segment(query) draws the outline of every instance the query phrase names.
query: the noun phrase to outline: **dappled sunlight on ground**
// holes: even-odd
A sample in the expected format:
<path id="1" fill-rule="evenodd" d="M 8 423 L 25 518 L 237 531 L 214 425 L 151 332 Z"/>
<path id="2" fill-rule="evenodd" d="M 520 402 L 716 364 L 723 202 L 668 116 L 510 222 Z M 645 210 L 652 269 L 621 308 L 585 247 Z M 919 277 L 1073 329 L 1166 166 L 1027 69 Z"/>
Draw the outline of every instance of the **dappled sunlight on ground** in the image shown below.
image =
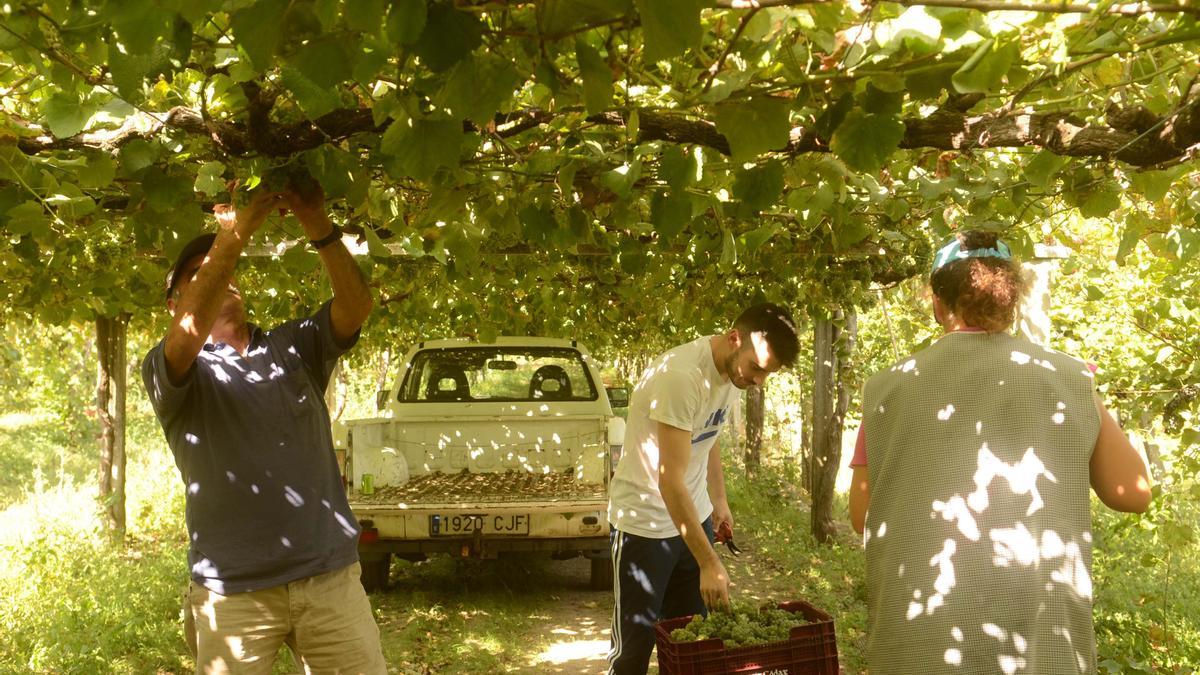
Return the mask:
<path id="1" fill-rule="evenodd" d="M 387 591 L 372 595 L 387 659 L 399 672 L 442 673 L 598 674 L 606 671 L 613 600 L 611 591 L 588 590 L 590 563 L 584 558 L 556 561 L 539 558 L 487 560 L 457 560 L 441 557 L 418 564 L 398 562 L 393 571 L 393 583 Z M 759 534 L 744 530 L 736 535 L 744 554 L 734 558 L 723 545 L 717 548 L 731 575 L 731 593 L 737 598 L 771 603 L 799 598 L 798 579 L 764 557 Z M 657 672 L 657 657 L 651 657 L 651 672 Z"/>

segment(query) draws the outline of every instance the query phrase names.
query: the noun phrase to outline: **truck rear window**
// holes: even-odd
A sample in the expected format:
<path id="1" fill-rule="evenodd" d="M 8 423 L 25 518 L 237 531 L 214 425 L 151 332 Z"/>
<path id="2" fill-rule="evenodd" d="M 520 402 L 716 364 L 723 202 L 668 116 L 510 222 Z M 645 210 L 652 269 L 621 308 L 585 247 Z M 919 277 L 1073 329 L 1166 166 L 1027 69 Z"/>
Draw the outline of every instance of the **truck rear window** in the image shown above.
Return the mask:
<path id="1" fill-rule="evenodd" d="M 597 399 L 597 391 L 580 352 L 567 348 L 462 347 L 419 351 L 414 358 L 401 388 L 399 398 L 400 402 L 499 401 L 593 401 Z"/>

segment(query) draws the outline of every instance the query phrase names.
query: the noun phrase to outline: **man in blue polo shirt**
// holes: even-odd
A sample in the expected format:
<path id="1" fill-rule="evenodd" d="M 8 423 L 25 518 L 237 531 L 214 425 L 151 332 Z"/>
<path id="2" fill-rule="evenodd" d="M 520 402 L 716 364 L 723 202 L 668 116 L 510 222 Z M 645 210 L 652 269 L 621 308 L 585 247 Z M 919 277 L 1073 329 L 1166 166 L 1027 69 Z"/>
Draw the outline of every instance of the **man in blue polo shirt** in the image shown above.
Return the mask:
<path id="1" fill-rule="evenodd" d="M 320 187 L 311 184 L 282 193 L 258 192 L 245 207 L 217 206 L 218 232 L 200 236 L 185 246 L 168 276 L 166 303 L 173 319 L 165 338 L 146 355 L 142 369 L 144 382 L 185 484 L 190 574 L 187 608 L 187 641 L 196 650 L 197 672 L 269 672 L 281 644 L 288 643 L 308 672 L 385 673 L 378 630 L 361 583 L 357 554 L 359 528 L 347 502 L 332 445 L 329 414 L 322 397 L 338 357 L 353 345 L 374 303 L 369 288 L 326 213 Z M 235 265 L 248 240 L 274 209 L 287 207 L 296 215 L 329 274 L 334 296 L 314 314 L 265 330 L 248 323 L 234 276 Z"/>

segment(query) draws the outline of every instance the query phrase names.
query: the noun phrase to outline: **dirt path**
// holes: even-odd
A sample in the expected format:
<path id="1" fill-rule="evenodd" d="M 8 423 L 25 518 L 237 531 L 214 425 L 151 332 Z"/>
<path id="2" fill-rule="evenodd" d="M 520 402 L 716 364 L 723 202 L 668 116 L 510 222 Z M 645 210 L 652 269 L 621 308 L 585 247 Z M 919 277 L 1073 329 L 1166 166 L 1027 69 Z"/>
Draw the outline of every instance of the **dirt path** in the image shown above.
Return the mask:
<path id="1" fill-rule="evenodd" d="M 604 672 L 609 642 L 613 594 L 588 590 L 589 566 L 587 560 L 549 561 L 534 560 L 461 561 L 435 560 L 415 566 L 403 566 L 394 573 L 391 589 L 373 597 L 389 662 L 399 673 L 476 673 L 480 672 L 589 674 Z M 789 599 L 789 579 L 772 562 L 757 555 L 755 541 L 745 537 L 742 556 L 735 557 L 719 546 L 731 578 L 731 593 L 738 599 L 775 600 Z M 652 657 L 652 672 L 656 671 L 656 660 Z"/>

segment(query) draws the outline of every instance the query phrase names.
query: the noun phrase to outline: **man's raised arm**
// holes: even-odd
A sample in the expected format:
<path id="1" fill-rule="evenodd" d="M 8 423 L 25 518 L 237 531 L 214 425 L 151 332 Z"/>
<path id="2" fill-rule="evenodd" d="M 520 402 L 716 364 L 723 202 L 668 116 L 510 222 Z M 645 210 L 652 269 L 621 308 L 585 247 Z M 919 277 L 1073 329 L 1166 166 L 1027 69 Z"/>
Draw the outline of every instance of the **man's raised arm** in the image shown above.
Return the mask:
<path id="1" fill-rule="evenodd" d="M 330 314 L 334 340 L 340 345 L 345 345 L 364 323 L 374 305 L 373 297 L 359 267 L 341 240 L 337 230 L 326 212 L 323 190 L 315 180 L 290 185 L 286 195 L 289 207 L 299 220 L 311 242 L 319 243 L 319 254 L 330 277 L 333 293 Z"/>
<path id="2" fill-rule="evenodd" d="M 217 205 L 214 210 L 219 227 L 212 246 L 197 265 L 189 260 L 180 260 L 174 294 L 167 301 L 174 317 L 164 343 L 164 355 L 168 376 L 174 384 L 182 382 L 210 334 L 217 319 L 232 279 L 237 260 L 251 235 L 261 227 L 271 210 L 277 207 L 280 197 L 278 193 L 261 191 L 254 194 L 249 204 L 239 210 L 228 204 Z"/>

